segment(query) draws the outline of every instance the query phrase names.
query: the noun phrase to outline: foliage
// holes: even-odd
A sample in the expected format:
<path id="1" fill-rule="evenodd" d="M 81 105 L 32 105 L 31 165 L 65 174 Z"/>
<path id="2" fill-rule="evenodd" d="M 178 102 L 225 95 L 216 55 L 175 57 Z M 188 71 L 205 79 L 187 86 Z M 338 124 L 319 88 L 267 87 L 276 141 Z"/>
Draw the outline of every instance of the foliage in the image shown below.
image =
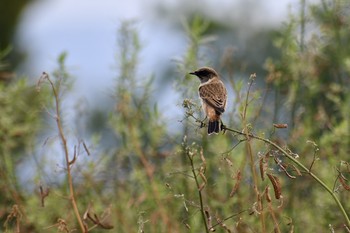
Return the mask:
<path id="1" fill-rule="evenodd" d="M 41 105 L 48 100 L 46 91 L 41 96 L 37 95 L 35 85 L 29 84 L 26 77 L 14 77 L 15 81 L 9 82 L 0 82 L 0 157 L 0 186 L 1 190 L 7 190 L 0 193 L 1 207 L 1 212 L 6 213 L 11 209 L 12 205 L 16 205 L 19 212 L 26 202 L 22 188 L 19 183 L 17 176 L 17 166 L 25 157 L 34 150 L 35 138 L 43 128 L 43 115 L 41 111 Z M 0 64 L 3 64 L 2 59 Z"/>
<path id="2" fill-rule="evenodd" d="M 321 4 L 308 6 L 304 2 L 303 8 L 308 9 L 303 11 L 299 18 L 295 17 L 286 25 L 275 42 L 282 54 L 279 60 L 270 60 L 266 63 L 266 67 L 269 72 L 267 80 L 270 84 L 274 85 L 278 103 L 276 106 L 288 105 L 289 117 L 284 108 L 276 109 L 279 115 L 283 115 L 289 120 L 292 127 L 289 143 L 292 148 L 298 148 L 299 152 L 310 153 L 311 148 L 306 141 L 314 139 L 320 149 L 317 153 L 316 170 L 324 177 L 331 186 L 333 182 L 335 192 L 343 189 L 334 177 L 339 172 L 343 172 L 342 163 L 348 160 L 350 134 L 349 109 L 349 86 L 350 82 L 349 75 L 349 70 L 346 64 L 349 56 L 349 49 L 345 45 L 349 39 L 350 34 L 348 29 L 350 17 L 349 6 L 348 2 L 333 0 L 335 1 L 321 1 Z M 318 206 L 321 194 L 320 190 L 308 189 L 307 193 L 303 192 L 293 198 L 293 202 L 289 203 L 292 210 L 301 203 L 310 206 Z M 325 212 L 318 217 L 330 217 L 329 213 Z M 307 33 L 307 28 L 314 28 L 313 33 Z M 343 191 L 339 191 L 342 200 L 344 196 Z M 313 158 L 304 158 L 310 163 Z M 348 202 L 345 202 L 346 208 L 349 208 Z M 302 228 L 302 219 L 298 225 Z M 305 181 L 306 186 L 312 185 Z M 308 198 L 304 199 L 306 194 Z"/>

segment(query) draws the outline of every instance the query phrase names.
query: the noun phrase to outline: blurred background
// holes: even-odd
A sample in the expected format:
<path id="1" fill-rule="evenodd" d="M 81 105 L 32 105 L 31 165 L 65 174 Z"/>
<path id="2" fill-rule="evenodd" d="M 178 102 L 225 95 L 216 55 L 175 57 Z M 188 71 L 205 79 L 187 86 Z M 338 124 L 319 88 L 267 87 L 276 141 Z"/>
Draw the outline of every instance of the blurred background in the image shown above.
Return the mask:
<path id="1" fill-rule="evenodd" d="M 202 2 L 170 1 L 139 1 L 135 0 L 121 3 L 115 1 L 93 2 L 77 1 L 73 4 L 69 1 L 29 1 L 23 6 L 19 4 L 16 17 L 10 18 L 17 23 L 13 25 L 13 34 L 8 36 L 21 56 L 17 67 L 19 72 L 23 72 L 35 79 L 44 71 L 51 70 L 56 66 L 56 58 L 62 51 L 67 51 L 69 55 L 66 62 L 76 79 L 75 92 L 96 106 L 109 99 L 106 93 L 114 81 L 115 73 L 116 52 L 117 30 L 123 21 L 131 20 L 136 23 L 143 49 L 140 55 L 139 73 L 154 74 L 157 79 L 164 79 L 166 91 L 161 92 L 161 99 L 169 100 L 171 95 L 165 96 L 168 92 L 172 80 L 164 74 L 170 69 L 174 68 L 174 59 L 185 53 L 187 41 L 185 32 L 182 26 L 183 21 L 188 17 L 194 14 L 202 14 L 227 32 L 231 30 L 229 34 L 222 38 L 215 51 L 216 55 L 220 54 L 225 46 L 232 46 L 241 54 L 251 46 L 246 41 L 257 36 L 257 33 L 278 28 L 292 10 L 298 9 L 298 4 L 286 0 L 277 2 L 269 1 L 262 3 L 258 1 L 206 1 Z M 267 57 L 255 48 L 255 59 L 263 60 Z M 261 47 L 268 46 L 267 39 L 262 37 Z"/>
<path id="2" fill-rule="evenodd" d="M 217 219 L 250 209 L 254 205 L 253 178 L 248 166 L 246 147 L 233 145 L 241 143 L 237 135 L 220 135 L 210 140 L 191 115 L 203 118 L 197 94 L 198 80 L 189 77 L 187 73 L 202 66 L 213 66 L 220 74 L 227 85 L 229 93 L 228 109 L 223 118 L 226 125 L 241 130 L 248 123 L 252 131 L 270 138 L 298 153 L 309 155 L 302 158 L 304 163 L 313 165 L 317 146 L 318 172 L 339 194 L 343 201 L 347 200 L 346 187 L 339 183 L 339 175 L 349 176 L 348 154 L 350 150 L 350 97 L 349 93 L 350 49 L 348 45 L 350 34 L 350 4 L 342 0 L 259 1 L 221 0 L 189 1 L 161 0 L 101 1 L 53 1 L 35 0 L 19 1 L 1 0 L 0 5 L 0 117 L 1 189 L 6 191 L 0 195 L 0 218 L 5 230 L 19 229 L 23 232 L 66 232 L 77 227 L 77 221 L 67 207 L 71 204 L 61 196 L 68 195 L 64 157 L 54 118 L 54 97 L 46 84 L 38 83 L 43 72 L 47 72 L 60 88 L 60 104 L 70 155 L 79 155 L 72 169 L 81 216 L 93 202 L 95 212 L 106 217 L 107 226 L 112 226 L 114 232 L 204 232 L 199 217 L 196 192 L 186 154 L 187 149 L 197 154 L 203 148 L 207 162 L 207 188 L 204 193 L 207 207 Z M 332 201 L 323 190 L 306 178 L 291 180 L 284 176 L 276 165 L 270 164 L 269 169 L 283 180 L 285 203 L 274 211 L 263 209 L 267 217 L 276 214 L 282 231 L 322 231 L 331 224 L 334 228 L 344 230 L 343 218 Z M 259 229 L 259 219 L 246 213 L 227 221 L 229 231 L 219 224 L 217 230 L 221 232 L 269 232 L 276 227 L 275 220 L 266 223 L 266 229 Z M 237 195 L 233 199 L 228 196 L 237 179 L 237 172 L 245 174 Z M 258 143 L 253 147 L 256 161 L 269 149 Z M 41 206 L 40 187 L 51 189 L 45 207 Z M 248 90 L 251 97 L 247 120 L 242 114 Z M 107 231 L 96 223 L 86 221 L 93 232 Z M 288 129 L 274 131 L 273 123 L 287 123 Z M 318 208 L 326 210 L 316 219 L 314 211 Z M 257 80 L 248 79 L 253 72 L 257 74 Z M 262 181 L 259 188 L 264 190 L 267 181 Z M 300 217 L 300 208 L 308 210 Z M 315 142 L 313 148 L 307 141 Z M 251 91 L 248 85 L 254 81 Z M 277 159 L 285 160 L 280 154 Z"/>

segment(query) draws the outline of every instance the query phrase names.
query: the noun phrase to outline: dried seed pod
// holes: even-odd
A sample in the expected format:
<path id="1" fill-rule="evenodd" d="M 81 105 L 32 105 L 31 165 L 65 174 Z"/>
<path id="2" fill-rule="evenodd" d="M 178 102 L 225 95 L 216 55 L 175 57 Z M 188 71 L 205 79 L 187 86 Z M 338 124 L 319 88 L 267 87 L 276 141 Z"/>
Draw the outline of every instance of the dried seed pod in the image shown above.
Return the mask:
<path id="1" fill-rule="evenodd" d="M 212 227 L 212 217 L 210 215 L 208 210 L 205 210 L 205 214 L 207 218 L 208 227 L 212 233 L 213 232 L 215 231 L 215 228 Z"/>
<path id="2" fill-rule="evenodd" d="M 350 191 L 350 186 L 346 184 L 346 179 L 342 176 L 344 175 L 340 174 L 339 179 L 340 182 L 342 186 L 345 190 Z"/>
<path id="3" fill-rule="evenodd" d="M 264 182 L 265 177 L 265 173 L 267 168 L 265 159 L 266 158 L 262 157 L 259 159 L 259 167 L 261 178 Z"/>
<path id="4" fill-rule="evenodd" d="M 272 200 L 269 192 L 269 186 L 266 186 L 265 191 L 265 196 L 268 203 L 269 201 L 269 204 Z"/>
<path id="5" fill-rule="evenodd" d="M 289 126 L 286 124 L 274 124 L 272 125 L 276 128 L 286 128 Z"/>
<path id="6" fill-rule="evenodd" d="M 233 165 L 232 161 L 226 157 L 224 159 L 231 168 Z"/>
<path id="7" fill-rule="evenodd" d="M 184 223 L 184 225 L 185 225 L 187 229 L 191 229 L 190 225 L 188 223 Z"/>
<path id="8" fill-rule="evenodd" d="M 298 168 L 293 164 L 290 164 L 294 170 L 296 172 L 298 176 L 302 176 L 302 174 Z"/>
<path id="9" fill-rule="evenodd" d="M 237 191 L 240 185 L 241 177 L 242 179 L 241 174 L 241 173 L 242 172 L 238 171 L 236 177 L 236 182 L 233 188 L 232 189 L 231 194 L 230 192 L 230 197 L 233 197 L 234 195 Z"/>
<path id="10" fill-rule="evenodd" d="M 215 217 L 217 222 L 227 233 L 231 233 L 231 231 L 224 222 L 223 220 L 216 215 Z"/>
<path id="11" fill-rule="evenodd" d="M 279 180 L 278 177 L 271 174 L 267 173 L 267 175 L 270 180 L 272 184 L 274 189 L 275 197 L 276 199 L 280 199 L 282 193 L 281 192 L 281 185 Z"/>

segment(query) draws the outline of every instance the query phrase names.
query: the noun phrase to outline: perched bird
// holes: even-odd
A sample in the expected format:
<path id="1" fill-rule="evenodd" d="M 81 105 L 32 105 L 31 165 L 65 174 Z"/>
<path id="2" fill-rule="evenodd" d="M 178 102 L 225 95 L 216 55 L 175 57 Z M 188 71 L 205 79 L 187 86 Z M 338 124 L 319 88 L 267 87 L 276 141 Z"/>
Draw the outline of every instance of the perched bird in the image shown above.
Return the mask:
<path id="1" fill-rule="evenodd" d="M 188 74 L 197 76 L 200 79 L 201 83 L 199 86 L 199 95 L 202 101 L 202 106 L 208 120 L 208 135 L 215 133 L 219 133 L 221 127 L 220 123 L 222 124 L 220 117 L 222 113 L 224 113 L 226 107 L 227 97 L 227 91 L 224 84 L 220 79 L 218 73 L 213 69 L 209 67 L 202 67 L 195 71 Z"/>

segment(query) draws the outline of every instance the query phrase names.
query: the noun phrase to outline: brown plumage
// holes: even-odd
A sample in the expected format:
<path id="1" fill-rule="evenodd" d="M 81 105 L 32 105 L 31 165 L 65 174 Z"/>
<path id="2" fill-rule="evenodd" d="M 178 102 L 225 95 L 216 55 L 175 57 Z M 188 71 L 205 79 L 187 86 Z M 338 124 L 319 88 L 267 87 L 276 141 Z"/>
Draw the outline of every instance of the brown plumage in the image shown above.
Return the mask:
<path id="1" fill-rule="evenodd" d="M 205 113 L 208 119 L 208 133 L 209 135 L 213 133 L 219 133 L 221 120 L 220 119 L 221 114 L 225 111 L 227 99 L 227 92 L 223 82 L 220 80 L 219 76 L 215 70 L 211 68 L 207 67 L 203 67 L 189 74 L 196 75 L 200 79 L 201 83 L 199 87 L 199 95 L 202 101 L 202 106 Z"/>

